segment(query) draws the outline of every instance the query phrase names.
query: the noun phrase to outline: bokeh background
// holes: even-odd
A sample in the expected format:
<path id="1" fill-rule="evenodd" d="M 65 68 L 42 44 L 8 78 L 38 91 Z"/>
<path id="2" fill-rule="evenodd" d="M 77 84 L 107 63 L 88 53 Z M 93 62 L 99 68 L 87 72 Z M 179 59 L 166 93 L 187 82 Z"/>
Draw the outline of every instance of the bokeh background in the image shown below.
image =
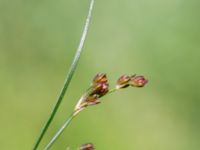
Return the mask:
<path id="1" fill-rule="evenodd" d="M 68 116 L 79 98 L 89 86 L 94 75 L 99 72 L 104 72 L 108 75 L 111 87 L 115 85 L 116 79 L 123 74 L 143 74 L 149 79 L 149 84 L 144 88 L 128 88 L 103 98 L 100 105 L 88 108 L 77 117 L 52 148 L 52 150 L 65 150 L 68 145 L 75 149 L 78 145 L 88 142 L 94 143 L 97 150 L 200 150 L 200 144 L 200 61 L 200 0 L 96 0 L 91 24 L 88 35 L 80 61 L 68 91 L 52 125 L 42 143 L 40 149 L 47 143 Z M 62 85 L 79 42 L 88 8 L 89 0 L 0 0 L 0 130 L 0 150 L 26 150 L 31 149 L 54 104 Z"/>

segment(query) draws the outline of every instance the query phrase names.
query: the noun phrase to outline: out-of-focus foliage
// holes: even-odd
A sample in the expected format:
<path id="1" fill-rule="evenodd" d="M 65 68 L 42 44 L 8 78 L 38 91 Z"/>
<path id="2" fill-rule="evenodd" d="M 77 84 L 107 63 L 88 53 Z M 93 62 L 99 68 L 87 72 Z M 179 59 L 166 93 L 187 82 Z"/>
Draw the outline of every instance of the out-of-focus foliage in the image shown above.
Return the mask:
<path id="1" fill-rule="evenodd" d="M 82 57 L 61 107 L 41 146 L 47 143 L 69 114 L 79 98 L 89 85 L 94 75 L 98 72 L 107 72 L 111 87 L 115 85 L 115 82 L 120 75 L 137 73 L 145 75 L 150 81 L 145 88 L 129 88 L 105 97 L 100 105 L 89 108 L 81 113 L 73 122 L 51 149 L 64 150 L 68 146 L 75 148 L 84 143 L 93 142 L 97 150 L 200 150 L 200 118 L 200 92 L 200 68 L 200 0 L 96 0 L 92 21 Z M 0 0 L 0 120 L 0 150 L 26 150 L 32 147 L 55 102 L 57 96 L 62 86 L 66 74 L 80 38 L 89 3 L 89 0 L 37 0 L 33 1 L 17 0 Z"/>

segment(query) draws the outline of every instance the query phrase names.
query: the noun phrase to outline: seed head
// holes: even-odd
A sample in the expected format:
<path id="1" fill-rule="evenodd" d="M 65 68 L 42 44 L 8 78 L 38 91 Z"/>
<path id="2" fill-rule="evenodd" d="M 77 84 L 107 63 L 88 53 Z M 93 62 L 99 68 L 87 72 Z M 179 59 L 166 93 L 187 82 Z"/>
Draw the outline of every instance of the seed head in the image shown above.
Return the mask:
<path id="1" fill-rule="evenodd" d="M 94 150 L 94 147 L 92 143 L 86 143 L 88 144 L 84 144 L 79 147 L 79 150 Z"/>
<path id="2" fill-rule="evenodd" d="M 108 79 L 107 81 L 107 77 L 105 73 L 99 73 L 94 77 L 93 81 L 93 85 L 96 84 L 103 83 L 107 83 Z"/>
<path id="3" fill-rule="evenodd" d="M 129 86 L 130 76 L 126 75 L 122 75 L 117 81 L 116 89 L 118 89 L 125 88 Z"/>
<path id="4" fill-rule="evenodd" d="M 99 96 L 100 97 L 104 96 L 109 90 L 109 87 L 108 83 L 101 83 L 93 85 L 92 91 L 90 95 L 94 95 L 95 94 Z"/>
<path id="5" fill-rule="evenodd" d="M 100 102 L 99 98 L 103 96 L 108 93 L 109 89 L 109 86 L 108 81 L 106 75 L 107 74 L 101 73 L 98 74 L 94 77 L 92 86 L 91 86 L 87 92 L 83 94 L 83 95 L 78 102 L 75 107 L 74 111 L 77 112 L 81 111 L 82 110 L 88 106 L 99 104 Z"/>
<path id="6" fill-rule="evenodd" d="M 99 99 L 98 101 L 99 96 L 95 94 L 94 95 L 88 96 L 86 97 L 85 102 L 86 106 L 95 105 L 100 103 Z"/>
<path id="7" fill-rule="evenodd" d="M 148 82 L 148 80 L 143 77 L 145 76 L 139 76 L 141 75 L 137 76 L 136 75 L 132 76 L 129 82 L 130 85 L 136 87 L 141 87 L 145 86 Z"/>

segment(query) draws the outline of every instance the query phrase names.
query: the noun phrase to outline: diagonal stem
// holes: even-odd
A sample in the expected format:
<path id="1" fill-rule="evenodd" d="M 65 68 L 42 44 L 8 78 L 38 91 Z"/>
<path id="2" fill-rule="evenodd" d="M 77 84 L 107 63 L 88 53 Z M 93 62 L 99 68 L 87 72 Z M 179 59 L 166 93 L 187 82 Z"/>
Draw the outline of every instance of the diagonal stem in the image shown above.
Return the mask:
<path id="1" fill-rule="evenodd" d="M 64 130 L 71 122 L 76 115 L 72 114 L 65 122 L 54 136 L 49 143 L 45 146 L 44 150 L 49 150 L 54 143 Z"/>
<path id="2" fill-rule="evenodd" d="M 44 150 L 49 150 L 51 147 L 59 137 L 62 133 L 67 126 L 68 128 L 68 126 L 71 122 L 75 116 L 76 116 L 83 110 L 85 110 L 83 109 L 87 107 L 85 107 L 81 109 L 76 109 L 76 106 L 74 111 L 70 116 L 61 127 L 56 133 L 50 141 L 45 147 Z M 109 94 L 116 91 L 118 89 L 114 88 L 110 90 L 107 94 Z M 76 104 L 79 105 L 79 102 Z M 81 101 L 81 100 L 82 99 L 78 100 Z"/>
<path id="3" fill-rule="evenodd" d="M 88 13 L 85 24 L 84 28 L 80 41 L 79 45 L 76 51 L 76 53 L 74 57 L 73 61 L 70 68 L 64 83 L 64 85 L 57 99 L 57 101 L 49 117 L 40 134 L 33 148 L 33 150 L 36 150 L 38 147 L 46 132 L 55 116 L 56 113 L 61 103 L 72 78 L 76 68 L 79 60 L 80 58 L 81 53 L 83 49 L 83 47 L 86 37 L 88 31 L 89 25 L 91 18 L 94 2 L 94 0 L 91 0 L 90 3 L 90 5 Z"/>

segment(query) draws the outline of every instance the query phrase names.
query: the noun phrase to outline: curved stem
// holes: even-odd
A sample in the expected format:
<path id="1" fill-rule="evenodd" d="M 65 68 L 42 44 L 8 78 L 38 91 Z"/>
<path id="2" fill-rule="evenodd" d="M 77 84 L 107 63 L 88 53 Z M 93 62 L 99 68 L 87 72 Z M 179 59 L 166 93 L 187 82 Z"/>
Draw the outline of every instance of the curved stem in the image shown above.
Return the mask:
<path id="1" fill-rule="evenodd" d="M 64 130 L 71 122 L 73 119 L 77 114 L 76 115 L 72 114 L 65 122 L 54 136 L 46 146 L 45 146 L 44 150 L 49 150 L 54 143 L 58 138 Z"/>
<path id="2" fill-rule="evenodd" d="M 33 148 L 33 150 L 36 150 L 38 147 L 42 139 L 50 125 L 62 101 L 67 89 L 72 78 L 76 68 L 79 60 L 80 58 L 81 53 L 83 49 L 84 41 L 85 41 L 89 26 L 89 25 L 91 18 L 94 2 L 94 0 L 91 0 L 90 3 L 90 5 L 88 13 L 85 24 L 81 39 L 75 55 L 72 63 L 70 67 L 69 71 L 65 80 L 64 85 L 59 95 L 56 103 L 49 117 L 40 134 Z"/>

